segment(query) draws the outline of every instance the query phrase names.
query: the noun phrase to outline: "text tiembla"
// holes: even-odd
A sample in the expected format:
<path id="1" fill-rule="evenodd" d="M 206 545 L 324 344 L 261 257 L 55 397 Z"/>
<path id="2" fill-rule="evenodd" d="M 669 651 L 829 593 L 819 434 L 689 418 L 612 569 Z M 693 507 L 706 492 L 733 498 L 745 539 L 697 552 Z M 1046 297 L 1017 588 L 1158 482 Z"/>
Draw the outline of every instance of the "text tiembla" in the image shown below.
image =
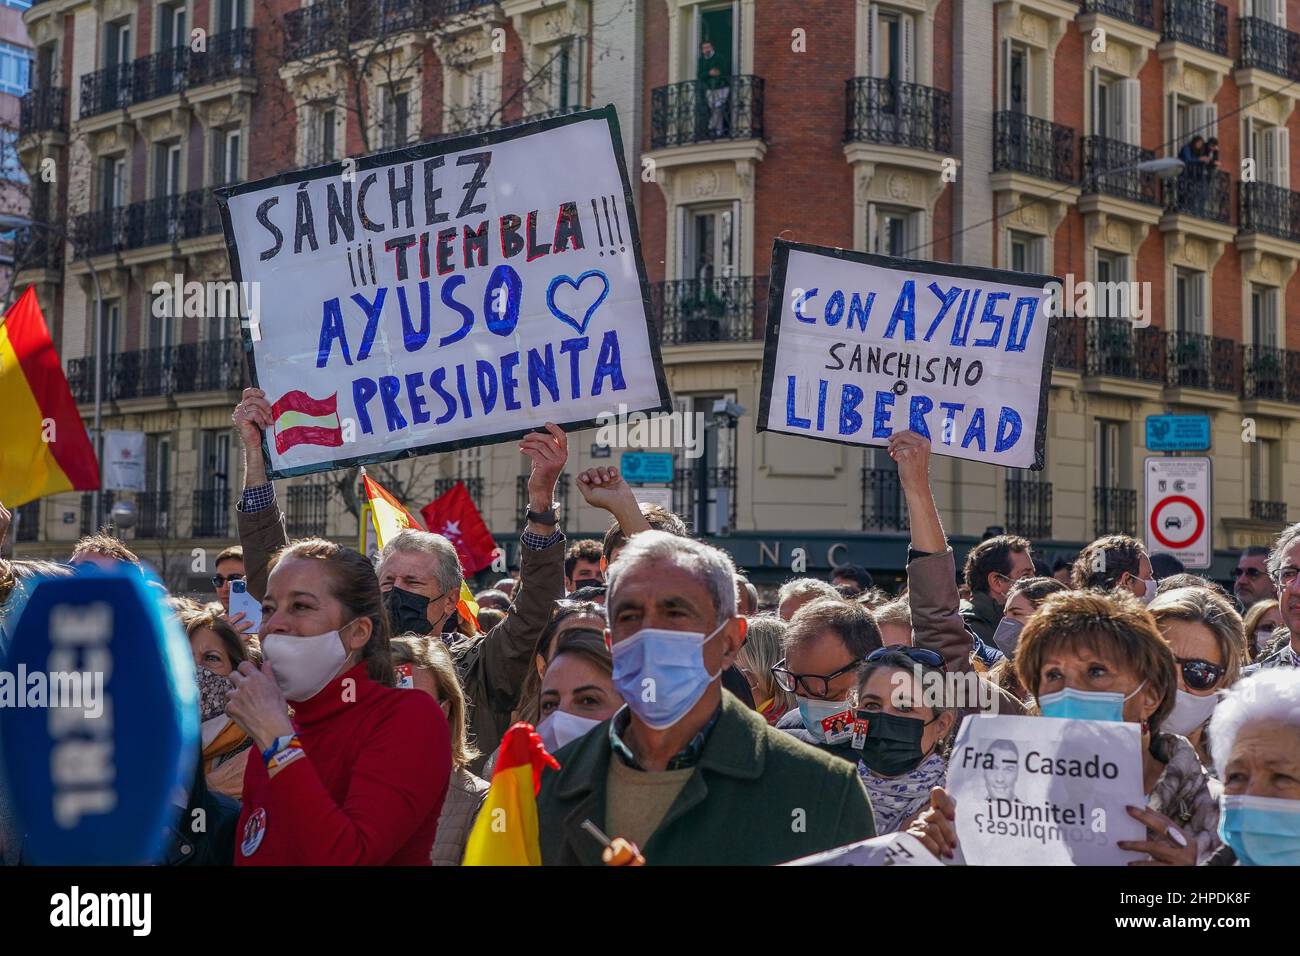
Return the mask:
<path id="1" fill-rule="evenodd" d="M 91 927 L 130 927 L 134 936 L 148 936 L 151 931 L 151 893 L 82 893 L 75 884 L 68 893 L 54 894 L 51 898 L 50 925 L 61 928 Z"/>

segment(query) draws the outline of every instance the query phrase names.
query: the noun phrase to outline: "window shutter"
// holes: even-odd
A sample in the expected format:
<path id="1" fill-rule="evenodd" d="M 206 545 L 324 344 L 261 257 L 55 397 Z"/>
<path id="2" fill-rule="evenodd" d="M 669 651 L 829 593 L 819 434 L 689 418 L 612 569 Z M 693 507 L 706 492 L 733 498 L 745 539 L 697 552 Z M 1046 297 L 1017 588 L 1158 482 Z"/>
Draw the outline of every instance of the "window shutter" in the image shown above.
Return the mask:
<path id="1" fill-rule="evenodd" d="M 901 76 L 903 81 L 910 83 L 915 82 L 915 20 L 911 15 L 901 15 L 899 21 L 901 34 L 900 45 L 900 55 L 902 62 Z"/>
<path id="2" fill-rule="evenodd" d="M 867 240 L 867 247 L 870 252 L 875 253 L 879 251 L 877 244 L 878 240 L 878 211 L 875 203 L 869 203 L 867 211 L 867 227 L 868 231 Z"/>
<path id="3" fill-rule="evenodd" d="M 1197 273 L 1190 284 L 1191 302 L 1191 317 L 1190 327 L 1187 331 L 1203 335 L 1206 327 L 1205 318 L 1205 273 Z"/>
<path id="4" fill-rule="evenodd" d="M 1289 132 L 1288 128 L 1284 126 L 1276 128 L 1275 135 L 1275 152 L 1276 174 L 1275 182 L 1279 187 L 1290 190 Z"/>
<path id="5" fill-rule="evenodd" d="M 1286 0 L 1273 0 L 1273 5 L 1274 13 L 1273 22 L 1280 27 L 1285 28 L 1287 23 Z"/>
<path id="6" fill-rule="evenodd" d="M 1105 95 L 1100 79 L 1100 71 L 1095 68 L 1090 71 L 1090 91 L 1092 100 L 1091 119 L 1091 133 L 1096 136 L 1109 136 L 1109 130 L 1102 128 L 1101 117 L 1101 97 Z"/>
<path id="7" fill-rule="evenodd" d="M 869 8 L 868 23 L 868 35 L 867 39 L 869 60 L 868 65 L 868 75 L 872 77 L 881 77 L 879 44 L 880 40 L 879 19 L 879 6 L 873 2 Z"/>
<path id="8" fill-rule="evenodd" d="M 1129 144 L 1140 147 L 1142 139 L 1141 112 L 1141 87 L 1139 81 L 1135 79 L 1124 79 L 1119 84 L 1123 106 L 1121 113 L 1123 126 L 1123 132 L 1122 139 Z"/>
<path id="9" fill-rule="evenodd" d="M 1109 129 L 1103 134 L 1112 139 L 1127 142 L 1126 119 L 1125 113 L 1127 98 L 1123 81 L 1114 80 L 1107 86 Z"/>
<path id="10" fill-rule="evenodd" d="M 1003 38 L 1002 45 L 1001 70 L 1002 76 L 1002 110 L 1012 110 L 1011 81 L 1011 75 L 1012 43 L 1010 38 Z"/>

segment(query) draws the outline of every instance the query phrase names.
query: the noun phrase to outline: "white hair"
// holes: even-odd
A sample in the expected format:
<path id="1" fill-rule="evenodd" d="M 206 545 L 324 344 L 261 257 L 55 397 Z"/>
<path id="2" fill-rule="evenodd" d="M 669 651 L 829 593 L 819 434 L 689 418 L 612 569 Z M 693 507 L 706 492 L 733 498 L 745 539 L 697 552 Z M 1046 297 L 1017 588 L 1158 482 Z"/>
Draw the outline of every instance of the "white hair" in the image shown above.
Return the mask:
<path id="1" fill-rule="evenodd" d="M 395 553 L 419 553 L 428 555 L 431 560 L 430 572 L 440 593 L 445 593 L 458 586 L 463 579 L 463 575 L 458 555 L 452 542 L 442 535 L 408 528 L 400 532 L 386 543 L 380 553 L 376 573 L 382 578 L 384 564 Z"/>
<path id="2" fill-rule="evenodd" d="M 1216 707 L 1208 730 L 1213 762 L 1221 774 L 1230 758 L 1236 738 L 1243 728 L 1250 724 L 1260 722 L 1277 722 L 1295 729 L 1300 737 L 1300 669 L 1283 666 L 1259 670 L 1244 678 L 1229 689 Z"/>
<path id="3" fill-rule="evenodd" d="M 647 530 L 635 534 L 619 552 L 617 557 L 609 566 L 607 574 L 607 606 L 612 609 L 616 601 L 616 592 L 623 577 L 631 573 L 635 565 L 654 562 L 668 563 L 699 576 L 708 589 L 716 610 L 716 623 L 721 624 L 736 614 L 735 567 L 730 557 L 720 550 L 692 539 L 678 536 L 663 531 Z"/>
<path id="4" fill-rule="evenodd" d="M 1279 533 L 1269 554 L 1266 565 L 1270 577 L 1275 579 L 1280 570 L 1287 551 L 1300 537 L 1300 521 L 1289 526 Z"/>
<path id="5" fill-rule="evenodd" d="M 842 601 L 844 596 L 832 585 L 819 579 L 807 577 L 790 580 L 781 586 L 778 593 L 778 607 L 791 597 L 808 597 L 827 598 Z"/>

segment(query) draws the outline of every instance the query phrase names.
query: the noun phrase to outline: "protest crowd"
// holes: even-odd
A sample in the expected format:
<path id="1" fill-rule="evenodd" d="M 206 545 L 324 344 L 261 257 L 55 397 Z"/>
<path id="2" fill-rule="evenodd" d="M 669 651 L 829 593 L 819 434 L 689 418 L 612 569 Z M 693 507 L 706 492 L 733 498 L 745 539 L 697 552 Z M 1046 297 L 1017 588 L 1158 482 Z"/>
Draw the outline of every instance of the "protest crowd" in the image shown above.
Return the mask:
<path id="1" fill-rule="evenodd" d="M 793 577 L 767 602 L 724 552 L 695 539 L 680 516 L 636 500 L 633 487 L 611 466 L 584 471 L 576 481 L 586 505 L 610 515 L 603 541 L 567 541 L 553 501 L 569 442 L 557 425 L 526 435 L 518 448 L 531 462 L 518 570 L 467 602 L 461 560 L 448 538 L 412 527 L 386 541 L 375 559 L 322 538 L 291 539 L 259 448 L 273 415 L 264 393 L 251 387 L 232 414 L 246 453 L 237 538 L 217 556 L 209 601 L 171 595 L 167 604 L 189 641 L 199 690 L 201 743 L 187 809 L 205 809 L 206 830 L 187 832 L 184 812 L 170 836 L 165 862 L 220 865 L 456 865 L 493 859 L 474 843 L 493 830 L 481 816 L 495 786 L 519 768 L 536 775 L 534 861 L 544 864 L 781 864 L 887 834 L 906 833 L 944 863 L 963 859 L 950 783 L 955 739 L 964 719 L 997 713 L 1081 723 L 1124 722 L 1139 738 L 1142 804 L 1126 807 L 1142 837 L 1120 842 L 1133 864 L 1173 865 L 1300 864 L 1300 523 L 1279 530 L 1273 546 L 1243 552 L 1229 592 L 1119 534 L 1083 547 L 1072 565 L 1051 568 L 1036 560 L 1032 540 L 1000 534 L 978 544 L 958 569 L 930 488 L 930 439 L 904 430 L 889 439 L 911 521 L 903 592 L 887 595 L 861 567 L 838 567 L 827 581 Z M 141 562 L 123 543 L 102 532 L 82 539 L 64 563 L 0 561 L 0 648 L 11 639 L 24 594 L 34 580 Z M 24 833 L 7 800 L 0 800 L 0 849 L 6 864 L 24 863 Z M 261 605 L 260 626 L 229 610 L 236 581 Z M 942 686 L 976 688 L 960 697 L 927 693 L 937 675 Z M 1011 779 L 989 773 L 990 794 L 1013 791 Z M 998 740 L 989 749 L 1015 755 L 1016 743 Z"/>

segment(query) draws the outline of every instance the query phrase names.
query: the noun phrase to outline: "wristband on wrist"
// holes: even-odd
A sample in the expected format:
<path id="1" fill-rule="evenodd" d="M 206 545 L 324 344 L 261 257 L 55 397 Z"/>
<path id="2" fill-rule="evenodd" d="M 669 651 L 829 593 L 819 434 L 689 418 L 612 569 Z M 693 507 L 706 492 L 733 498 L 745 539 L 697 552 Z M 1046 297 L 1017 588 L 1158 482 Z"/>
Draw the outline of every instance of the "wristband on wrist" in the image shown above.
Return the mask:
<path id="1" fill-rule="evenodd" d="M 301 742 L 297 734 L 287 735 L 276 738 L 271 745 L 262 752 L 262 757 L 268 769 L 287 762 L 285 759 L 290 751 L 302 752 Z"/>

